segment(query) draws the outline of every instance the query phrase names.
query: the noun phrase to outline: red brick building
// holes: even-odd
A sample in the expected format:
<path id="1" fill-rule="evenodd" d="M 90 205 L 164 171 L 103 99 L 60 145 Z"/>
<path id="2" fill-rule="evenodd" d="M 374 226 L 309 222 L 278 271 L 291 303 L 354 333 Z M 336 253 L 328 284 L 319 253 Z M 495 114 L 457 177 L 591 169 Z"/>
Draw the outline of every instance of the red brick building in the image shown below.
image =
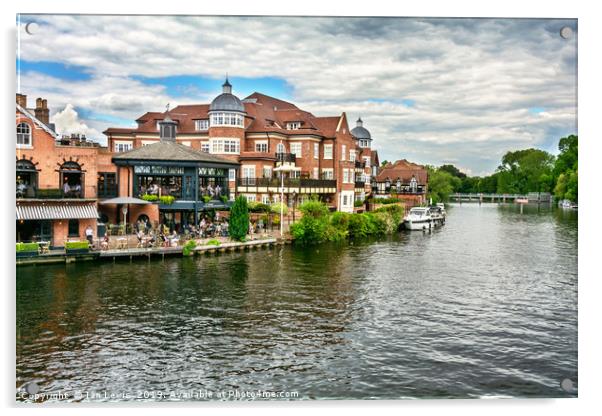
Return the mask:
<path id="1" fill-rule="evenodd" d="M 97 180 L 100 148 L 82 137 L 61 139 L 53 130 L 53 126 L 49 124 L 49 113 L 46 101 L 38 97 L 35 108 L 27 109 L 27 96 L 17 93 L 16 114 L 16 241 L 48 241 L 54 246 L 63 246 L 68 239 L 84 239 L 85 229 L 90 225 L 96 233 L 97 215 Z"/>
<path id="2" fill-rule="evenodd" d="M 363 199 L 371 192 L 370 179 L 375 174 L 373 162 L 379 158 L 371 148 L 372 139 L 360 120 L 356 128 L 351 130 L 345 113 L 330 117 L 317 117 L 291 103 L 256 92 L 241 100 L 233 94 L 231 85 L 227 79 L 223 86 L 223 92 L 209 104 L 180 105 L 164 113 L 148 112 L 135 121 L 139 124 L 136 128 L 110 128 L 105 131 L 110 151 L 117 153 L 126 152 L 160 141 L 160 122 L 168 117 L 175 122 L 176 142 L 192 149 L 221 157 L 240 164 L 238 173 L 233 169 L 229 170 L 228 185 L 230 196 L 243 195 L 250 200 L 268 203 L 280 201 L 280 176 L 273 169 L 284 164 L 290 170 L 284 173 L 285 202 L 290 205 L 301 202 L 311 195 L 318 195 L 334 209 L 352 212 L 354 200 Z"/>
<path id="3" fill-rule="evenodd" d="M 426 203 L 426 196 L 428 189 L 428 172 L 424 166 L 413 163 L 403 159 L 392 163 L 388 163 L 380 169 L 373 184 L 375 197 L 387 197 L 394 196 L 406 202 L 407 206 L 414 206 Z"/>

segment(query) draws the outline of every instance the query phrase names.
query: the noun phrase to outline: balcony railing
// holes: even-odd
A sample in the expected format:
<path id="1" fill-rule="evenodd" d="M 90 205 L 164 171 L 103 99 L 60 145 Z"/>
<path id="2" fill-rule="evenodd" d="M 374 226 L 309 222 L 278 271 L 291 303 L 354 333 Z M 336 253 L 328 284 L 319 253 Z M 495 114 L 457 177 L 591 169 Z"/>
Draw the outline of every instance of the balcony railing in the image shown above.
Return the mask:
<path id="1" fill-rule="evenodd" d="M 322 179 L 291 178 L 290 178 L 284 178 L 284 187 L 318 188 L 336 188 L 336 180 Z M 237 186 L 268 187 L 280 187 L 283 181 L 279 178 L 237 178 Z"/>
<path id="2" fill-rule="evenodd" d="M 276 153 L 276 161 L 279 162 L 286 162 L 295 163 L 296 161 L 296 155 L 293 153 Z"/>
<path id="3" fill-rule="evenodd" d="M 374 192 L 377 194 L 397 194 L 401 195 L 424 194 L 426 189 L 426 185 L 418 185 L 413 190 L 412 187 L 408 185 L 403 185 L 399 188 L 396 186 L 387 186 L 380 184 L 376 187 L 372 187 Z"/>
<path id="4" fill-rule="evenodd" d="M 62 189 L 58 188 L 48 189 L 36 189 L 32 187 L 21 188 L 21 189 L 17 186 L 16 194 L 16 198 L 46 199 L 76 199 L 85 198 L 84 192 L 83 188 L 79 190 L 74 190 L 66 192 Z"/>

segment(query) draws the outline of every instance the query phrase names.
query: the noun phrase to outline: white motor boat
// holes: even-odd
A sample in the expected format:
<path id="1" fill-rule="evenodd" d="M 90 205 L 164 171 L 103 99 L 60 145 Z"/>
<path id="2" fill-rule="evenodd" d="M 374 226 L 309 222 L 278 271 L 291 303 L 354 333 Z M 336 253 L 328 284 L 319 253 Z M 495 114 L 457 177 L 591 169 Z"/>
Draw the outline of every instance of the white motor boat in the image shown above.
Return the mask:
<path id="1" fill-rule="evenodd" d="M 560 208 L 567 209 L 576 209 L 578 208 L 577 204 L 570 201 L 570 200 L 565 199 L 560 201 L 559 201 L 558 205 Z"/>
<path id="2" fill-rule="evenodd" d="M 426 207 L 412 207 L 409 212 L 404 219 L 404 225 L 406 229 L 411 230 L 427 230 L 433 228 L 433 220 L 432 220 L 430 208 Z"/>

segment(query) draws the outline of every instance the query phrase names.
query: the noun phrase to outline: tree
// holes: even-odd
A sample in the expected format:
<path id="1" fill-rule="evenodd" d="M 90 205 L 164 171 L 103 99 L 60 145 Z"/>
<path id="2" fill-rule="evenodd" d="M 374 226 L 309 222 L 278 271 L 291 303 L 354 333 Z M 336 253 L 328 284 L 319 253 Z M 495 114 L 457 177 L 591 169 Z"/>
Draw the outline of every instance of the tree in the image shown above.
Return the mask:
<path id="1" fill-rule="evenodd" d="M 461 184 L 461 180 L 446 171 L 429 167 L 429 181 L 428 186 L 429 192 L 429 196 L 433 201 L 433 203 L 444 202 L 448 201 L 449 197 L 455 190 L 460 188 Z"/>
<path id="2" fill-rule="evenodd" d="M 463 179 L 467 177 L 467 175 L 459 170 L 456 166 L 449 164 L 445 164 L 441 166 L 440 165 L 439 170 L 447 172 L 456 177 Z"/>
<path id="3" fill-rule="evenodd" d="M 577 202 L 578 196 L 578 136 L 571 135 L 560 139 L 558 147 L 560 152 L 556 159 L 552 176 L 552 183 L 555 179 L 554 193 L 557 199 L 566 199 Z"/>
<path id="4" fill-rule="evenodd" d="M 498 168 L 498 182 L 497 193 L 523 193 L 544 191 L 543 192 L 551 191 L 553 187 L 552 171 L 555 160 L 554 156 L 545 151 L 538 149 L 531 148 L 527 149 L 507 152 L 502 159 L 502 163 Z"/>
<path id="5" fill-rule="evenodd" d="M 247 200 L 242 196 L 236 197 L 236 199 L 231 209 L 230 216 L 229 231 L 231 238 L 237 241 L 244 241 L 249 229 L 249 216 Z"/>

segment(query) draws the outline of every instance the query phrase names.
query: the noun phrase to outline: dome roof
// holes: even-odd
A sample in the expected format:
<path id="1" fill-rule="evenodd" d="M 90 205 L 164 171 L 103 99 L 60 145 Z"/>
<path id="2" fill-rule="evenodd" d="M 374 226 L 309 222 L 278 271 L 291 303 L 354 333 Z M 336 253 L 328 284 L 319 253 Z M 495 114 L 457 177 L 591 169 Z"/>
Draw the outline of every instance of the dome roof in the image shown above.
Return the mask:
<path id="1" fill-rule="evenodd" d="M 230 93 L 222 93 L 213 100 L 210 105 L 209 111 L 230 111 L 245 112 L 244 106 L 242 102 L 239 98 L 234 95 Z"/>
<path id="2" fill-rule="evenodd" d="M 357 126 L 350 131 L 350 132 L 355 138 L 360 139 L 367 139 L 371 140 L 371 135 L 369 131 L 365 128 L 363 126 L 363 122 L 361 118 L 358 118 L 357 122 Z"/>
<path id="3" fill-rule="evenodd" d="M 232 94 L 232 86 L 229 82 L 227 76 L 225 82 L 222 86 L 223 88 L 223 93 L 216 97 L 210 104 L 209 111 L 228 111 L 245 112 L 244 106 L 239 98 Z"/>
<path id="4" fill-rule="evenodd" d="M 351 130 L 351 134 L 356 138 L 361 139 L 371 139 L 371 135 L 369 131 L 365 128 L 363 126 L 359 126 L 357 127 L 356 127 Z"/>

